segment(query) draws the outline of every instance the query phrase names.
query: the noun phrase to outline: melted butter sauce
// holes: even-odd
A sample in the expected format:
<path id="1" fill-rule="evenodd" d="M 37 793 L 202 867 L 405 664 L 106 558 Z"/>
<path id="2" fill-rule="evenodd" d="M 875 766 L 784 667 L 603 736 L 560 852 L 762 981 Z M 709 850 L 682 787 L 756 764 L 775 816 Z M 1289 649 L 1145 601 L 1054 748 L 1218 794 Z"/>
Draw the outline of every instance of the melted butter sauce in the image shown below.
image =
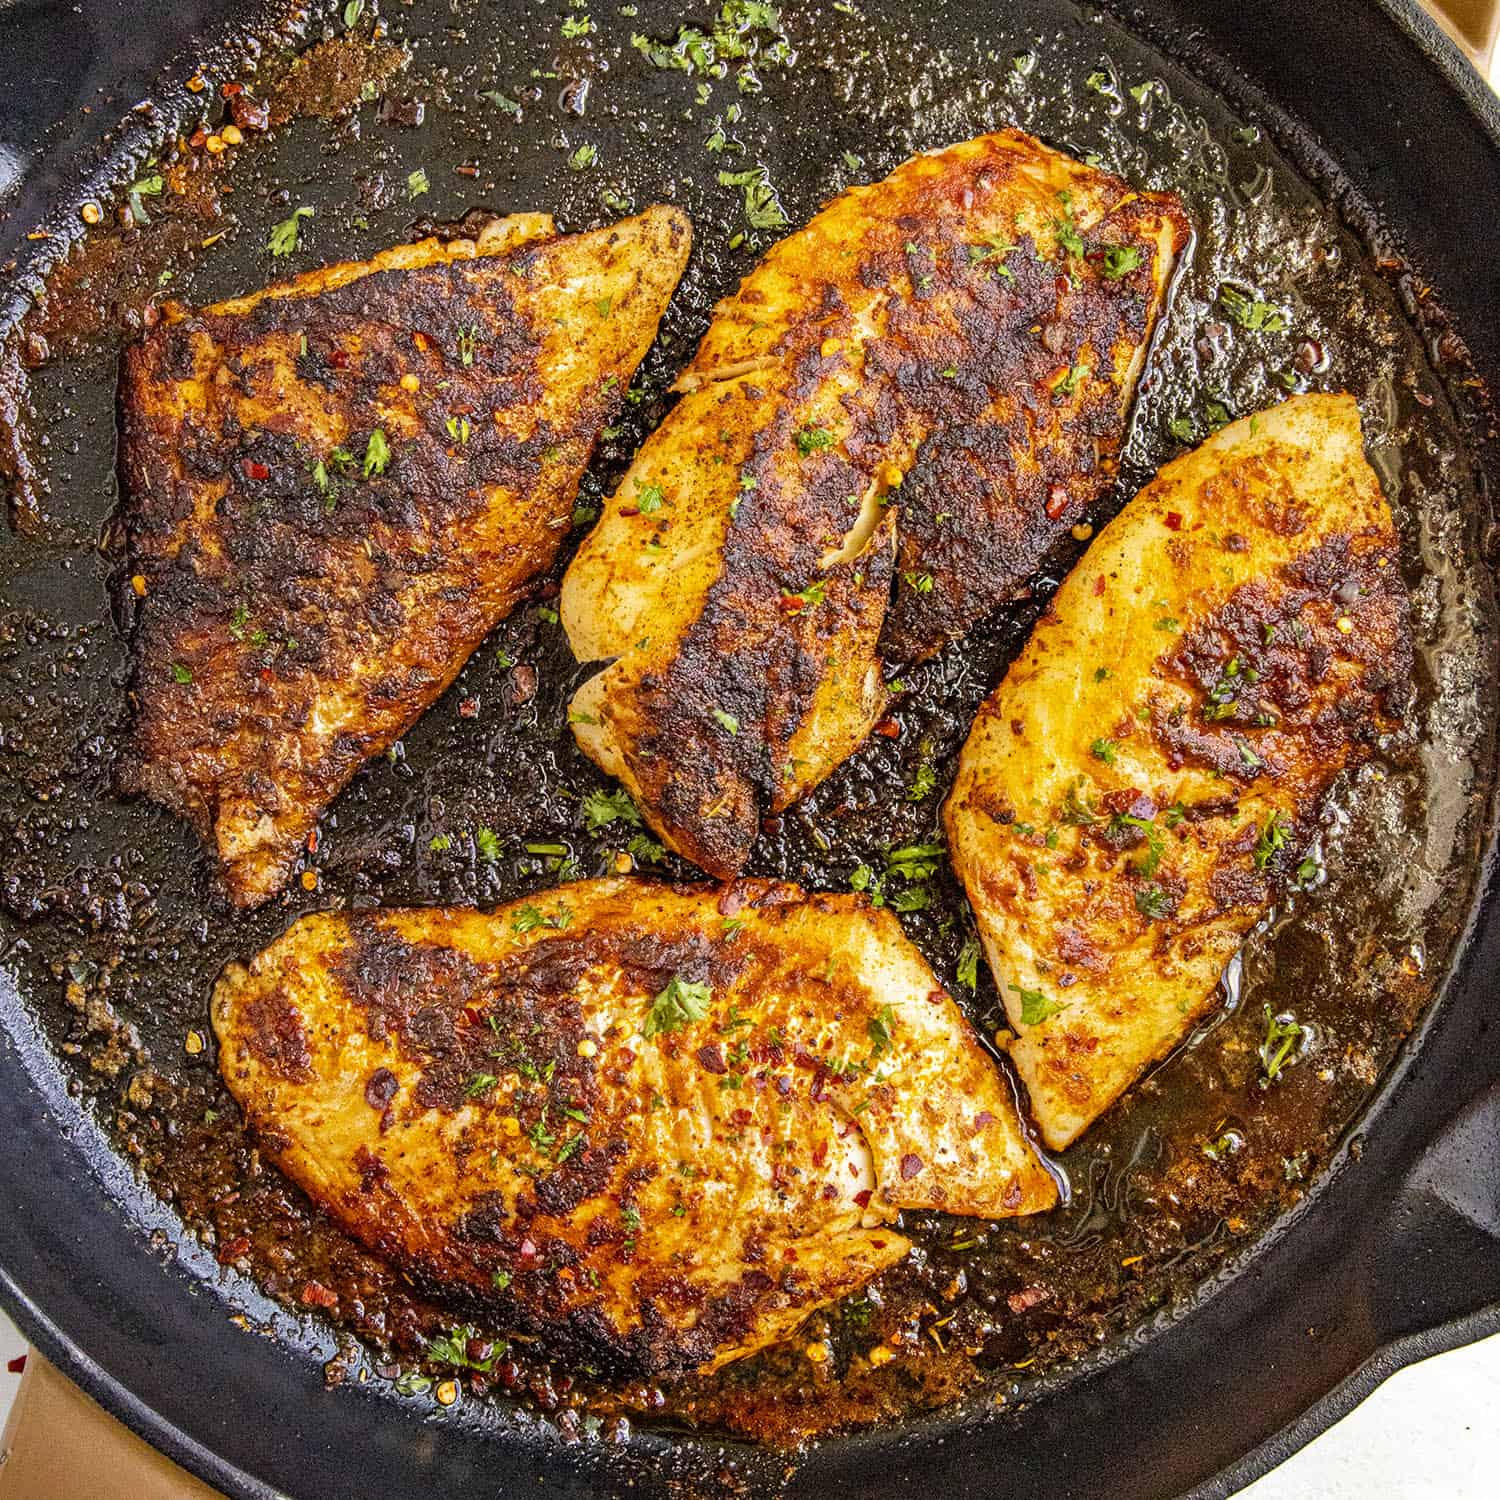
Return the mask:
<path id="1" fill-rule="evenodd" d="M 1418 640 L 1420 696 L 1409 737 L 1335 789 L 1319 854 L 1327 877 L 1272 915 L 1225 978 L 1225 1004 L 1056 1165 L 1071 1195 L 1053 1214 L 1002 1224 L 910 1214 L 911 1259 L 768 1354 L 671 1388 L 599 1388 L 519 1341 L 467 1382 L 504 1423 L 544 1413 L 568 1436 L 624 1437 L 630 1422 L 709 1427 L 787 1443 L 957 1400 L 1005 1400 L 1176 1306 L 1288 1209 L 1328 1162 L 1445 969 L 1470 892 L 1494 729 L 1494 617 L 1475 536 L 1480 512 L 1456 400 L 1463 376 L 1409 318 L 1423 299 L 1409 277 L 1386 276 L 1378 225 L 1358 236 L 1257 129 L 1106 17 L 1059 1 L 1028 5 L 1013 29 L 976 37 L 949 18 L 913 34 L 894 5 L 844 12 L 793 3 L 781 11 L 789 59 L 756 58 L 757 93 L 722 78 L 656 68 L 629 44 L 632 32 L 670 42 L 682 22 L 711 30 L 713 10 L 594 7 L 587 35 L 562 37 L 563 7 L 412 5 L 387 22 L 408 66 L 382 81 L 362 34 L 246 80 L 301 117 L 193 172 L 188 195 L 148 200 L 155 224 L 102 237 L 66 268 L 31 329 L 34 453 L 45 482 L 40 527 L 0 536 L 0 958 L 15 973 L 69 1085 L 174 1215 L 175 1234 L 218 1258 L 226 1301 L 287 1340 L 329 1361 L 329 1379 L 399 1374 L 402 1399 L 432 1400 L 423 1343 L 464 1315 L 432 1305 L 334 1229 L 258 1156 L 216 1074 L 206 1000 L 220 966 L 261 947 L 300 912 L 339 904 L 492 903 L 612 866 L 622 830 L 585 835 L 579 799 L 604 781 L 571 744 L 563 706 L 582 676 L 547 608 L 562 568 L 479 649 L 448 694 L 329 810 L 301 881 L 259 914 L 230 916 L 209 889 L 193 834 L 153 804 L 115 801 L 108 781 L 128 703 L 114 463 L 116 362 L 165 272 L 171 296 L 202 303 L 335 258 L 358 258 L 472 209 L 551 211 L 571 230 L 655 201 L 679 202 L 695 221 L 695 255 L 617 433 L 603 442 L 580 499 L 591 510 L 667 407 L 664 391 L 725 295 L 778 232 L 747 227 L 743 189 L 717 177 L 760 165 L 793 226 L 846 184 L 880 177 L 909 155 L 1012 122 L 1147 187 L 1179 192 L 1197 231 L 1138 401 L 1116 491 L 1091 518 L 1096 529 L 1180 446 L 1173 427 L 1200 440 L 1216 415 L 1254 412 L 1294 389 L 1349 389 L 1360 399 L 1369 449 L 1397 515 Z M 837 891 L 895 846 L 930 838 L 967 727 L 1082 543 L 971 639 L 907 674 L 894 738 L 876 737 L 802 804 L 767 826 L 751 870 Z M 1003 1020 L 987 974 L 971 995 L 956 978 L 971 921 L 946 868 L 904 925 L 986 1036 Z M 1266 1087 L 1260 1054 L 1267 1006 L 1308 1028 L 1295 1061 Z M 1287 332 L 1241 329 L 1218 303 L 1227 280 L 1283 311 Z M 309 205 L 298 253 L 274 263 L 263 252 L 271 224 Z M 565 845 L 564 870 L 525 844 Z M 496 834 L 499 858 L 480 855 L 478 829 Z M 491 1334 L 469 1345 L 485 1365 Z M 705 149 L 719 122 L 728 148 Z M 659 873 L 694 878 L 670 858 Z"/>

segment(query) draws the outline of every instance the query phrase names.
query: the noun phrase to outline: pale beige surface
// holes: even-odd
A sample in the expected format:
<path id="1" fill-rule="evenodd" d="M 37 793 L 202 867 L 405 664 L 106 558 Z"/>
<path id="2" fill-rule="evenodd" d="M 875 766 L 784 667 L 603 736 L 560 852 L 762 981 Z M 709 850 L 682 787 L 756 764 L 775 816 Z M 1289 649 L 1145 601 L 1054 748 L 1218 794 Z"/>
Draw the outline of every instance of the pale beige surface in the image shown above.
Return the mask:
<path id="1" fill-rule="evenodd" d="M 106 1412 L 32 1350 L 0 1444 L 0 1500 L 170 1500 L 214 1500 L 218 1493 L 161 1455 Z"/>

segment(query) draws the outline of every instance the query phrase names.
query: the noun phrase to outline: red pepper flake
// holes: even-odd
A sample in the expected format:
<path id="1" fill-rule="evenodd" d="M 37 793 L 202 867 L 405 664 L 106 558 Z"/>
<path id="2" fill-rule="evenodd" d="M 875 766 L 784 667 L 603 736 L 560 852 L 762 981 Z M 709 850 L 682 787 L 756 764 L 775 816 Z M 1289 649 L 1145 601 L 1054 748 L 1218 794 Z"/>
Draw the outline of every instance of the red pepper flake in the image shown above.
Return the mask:
<path id="1" fill-rule="evenodd" d="M 14 1374 L 20 1374 L 25 1370 L 28 1355 L 23 1353 L 10 1359 L 7 1363 L 7 1371 Z"/>
<path id="2" fill-rule="evenodd" d="M 221 1264 L 229 1264 L 237 1260 L 248 1252 L 251 1247 L 251 1242 L 248 1236 L 241 1235 L 232 1238 L 219 1247 L 217 1258 Z"/>
<path id="3" fill-rule="evenodd" d="M 306 843 L 307 851 L 312 854 L 317 852 L 319 845 L 319 835 L 318 831 L 315 827 L 309 834 Z"/>
<path id="4" fill-rule="evenodd" d="M 925 1164 L 920 1156 L 914 1153 L 907 1153 L 902 1156 L 899 1168 L 901 1177 L 904 1182 L 910 1180 L 924 1170 Z"/>
<path id="5" fill-rule="evenodd" d="M 898 738 L 901 733 L 901 726 L 896 720 L 887 717 L 878 722 L 874 728 L 874 733 L 883 737 L 890 739 Z"/>
<path id="6" fill-rule="evenodd" d="M 262 481 L 270 478 L 270 471 L 267 465 L 258 461 L 246 459 L 242 463 L 242 471 L 248 479 Z"/>
<path id="7" fill-rule="evenodd" d="M 619 514 L 623 516 L 636 516 L 641 514 L 639 507 L 630 506 L 621 508 Z"/>
<path id="8" fill-rule="evenodd" d="M 708 1072 L 719 1075 L 727 1074 L 728 1070 L 720 1043 L 714 1042 L 699 1048 L 695 1054 L 701 1066 Z"/>
<path id="9" fill-rule="evenodd" d="M 243 90 L 243 84 L 238 82 L 226 82 L 221 87 L 221 97 L 228 99 L 240 94 Z"/>
<path id="10" fill-rule="evenodd" d="M 328 363 L 335 368 L 343 369 L 348 367 L 349 359 L 347 352 L 341 349 L 333 349 L 328 356 Z"/>
<path id="11" fill-rule="evenodd" d="M 866 1188 L 855 1194 L 853 1200 L 858 1207 L 862 1208 L 867 1208 L 871 1200 L 873 1190 Z"/>
<path id="12" fill-rule="evenodd" d="M 731 1123 L 738 1128 L 745 1129 L 752 1121 L 751 1111 L 743 1108 L 734 1110 L 731 1116 Z"/>
<path id="13" fill-rule="evenodd" d="M 478 715 L 480 704 L 478 697 L 469 697 L 462 700 L 459 706 L 459 712 L 461 717 L 468 719 L 474 718 Z"/>
<path id="14" fill-rule="evenodd" d="M 828 1156 L 828 1142 L 824 1140 L 819 1142 L 815 1147 L 812 1153 L 812 1161 L 814 1165 L 820 1168 L 826 1164 Z"/>
<path id="15" fill-rule="evenodd" d="M 299 1299 L 304 1306 L 315 1306 L 331 1310 L 337 1305 L 338 1299 L 336 1294 L 315 1280 L 310 1280 L 304 1285 Z"/>
<path id="16" fill-rule="evenodd" d="M 1061 482 L 1050 486 L 1045 507 L 1045 513 L 1048 519 L 1058 519 L 1068 507 L 1070 497 L 1067 488 Z"/>
<path id="17" fill-rule="evenodd" d="M 1032 1307 L 1049 1299 L 1051 1295 L 1049 1290 L 1036 1286 L 1030 1286 L 1008 1296 L 1007 1301 L 1012 1314 L 1020 1315 Z"/>
<path id="18" fill-rule="evenodd" d="M 1106 585 L 1104 576 L 1102 574 L 1095 578 L 1094 589 L 1095 596 L 1101 596 L 1104 594 Z"/>
<path id="19" fill-rule="evenodd" d="M 1164 523 L 1168 529 L 1175 531 L 1180 531 L 1182 526 L 1183 518 L 1180 513 L 1173 511 L 1168 511 L 1164 518 Z"/>
<path id="20" fill-rule="evenodd" d="M 455 167 L 455 172 L 468 178 L 476 178 L 479 174 L 479 168 L 477 164 L 468 163 L 464 163 Z"/>

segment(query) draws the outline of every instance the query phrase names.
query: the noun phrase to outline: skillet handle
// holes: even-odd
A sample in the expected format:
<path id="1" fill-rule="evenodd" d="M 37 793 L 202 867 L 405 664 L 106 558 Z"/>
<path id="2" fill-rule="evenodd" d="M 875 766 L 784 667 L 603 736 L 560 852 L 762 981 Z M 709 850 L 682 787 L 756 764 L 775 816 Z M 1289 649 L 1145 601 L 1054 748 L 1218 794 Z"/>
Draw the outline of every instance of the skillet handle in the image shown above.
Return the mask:
<path id="1" fill-rule="evenodd" d="M 26 1369 L 0 1447 L 0 1500 L 54 1500 L 63 1495 L 97 1500 L 223 1500 L 218 1493 L 170 1461 L 102 1409 L 32 1349 L 28 1355 Z"/>
<path id="2" fill-rule="evenodd" d="M 1424 7 L 1459 45 L 1482 76 L 1488 77 L 1500 34 L 1500 0 L 1423 0 Z"/>
<path id="3" fill-rule="evenodd" d="M 1372 1307 L 1385 1341 L 1426 1334 L 1500 1311 L 1500 1081 L 1481 1092 L 1433 1137 L 1396 1188 L 1374 1246 Z M 1456 1326 L 1453 1336 L 1437 1346 L 1464 1342 L 1478 1335 Z"/>

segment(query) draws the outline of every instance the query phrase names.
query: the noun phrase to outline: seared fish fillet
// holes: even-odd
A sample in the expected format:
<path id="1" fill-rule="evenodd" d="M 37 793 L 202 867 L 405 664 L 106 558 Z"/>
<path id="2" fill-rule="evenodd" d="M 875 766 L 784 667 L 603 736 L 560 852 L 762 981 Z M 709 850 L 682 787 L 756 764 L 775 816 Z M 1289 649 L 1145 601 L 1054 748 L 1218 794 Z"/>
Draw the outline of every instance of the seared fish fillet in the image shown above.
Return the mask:
<path id="1" fill-rule="evenodd" d="M 146 793 L 187 817 L 217 852 L 224 883 L 237 906 L 254 906 L 278 891 L 319 815 L 365 760 L 387 749 L 445 688 L 483 637 L 514 605 L 527 582 L 550 565 L 567 530 L 579 475 L 650 343 L 689 252 L 689 222 L 675 209 L 655 208 L 605 230 L 556 237 L 550 218 L 534 214 L 494 222 L 476 240 L 426 241 L 321 270 L 200 312 L 169 305 L 160 326 L 127 354 L 124 378 L 124 453 L 135 592 L 142 595 L 136 644 L 137 726 L 119 778 L 121 790 Z"/>
<path id="2" fill-rule="evenodd" d="M 1413 659 L 1407 602 L 1391 515 L 1362 449 L 1359 414 L 1352 396 L 1311 395 L 1229 425 L 1194 452 L 1172 462 L 1097 538 L 974 723 L 945 812 L 953 866 L 966 887 L 1015 1038 L 1009 1047 L 1047 1145 L 1070 1143 L 1210 1008 L 1223 968 L 1279 892 L 1296 882 L 1323 796 L 1340 771 L 1369 757 L 1411 706 Z"/>
<path id="3" fill-rule="evenodd" d="M 910 160 L 882 182 L 849 190 L 775 248 L 720 307 L 679 387 L 684 398 L 646 443 L 566 574 L 560 613 L 579 660 L 616 659 L 574 698 L 573 731 L 587 754 L 626 785 L 667 845 L 722 878 L 742 868 L 763 814 L 794 803 L 854 751 L 886 708 L 881 657 L 922 657 L 963 632 L 1014 590 L 1110 480 L 1136 378 L 1186 226 L 1175 198 L 1143 193 L 1009 130 Z"/>
<path id="4" fill-rule="evenodd" d="M 671 1373 L 731 1361 L 788 1334 L 809 1311 L 855 1289 L 908 1253 L 908 1241 L 888 1226 L 900 1208 L 933 1208 L 996 1219 L 1052 1206 L 1056 1187 L 1025 1142 L 1007 1085 L 894 917 L 850 896 L 806 896 L 795 887 L 754 880 L 712 891 L 604 879 L 570 885 L 488 912 L 431 909 L 306 916 L 248 966 L 226 969 L 212 1002 L 224 1078 L 280 1166 L 352 1233 L 430 1287 L 459 1295 L 618 1372 Z"/>

